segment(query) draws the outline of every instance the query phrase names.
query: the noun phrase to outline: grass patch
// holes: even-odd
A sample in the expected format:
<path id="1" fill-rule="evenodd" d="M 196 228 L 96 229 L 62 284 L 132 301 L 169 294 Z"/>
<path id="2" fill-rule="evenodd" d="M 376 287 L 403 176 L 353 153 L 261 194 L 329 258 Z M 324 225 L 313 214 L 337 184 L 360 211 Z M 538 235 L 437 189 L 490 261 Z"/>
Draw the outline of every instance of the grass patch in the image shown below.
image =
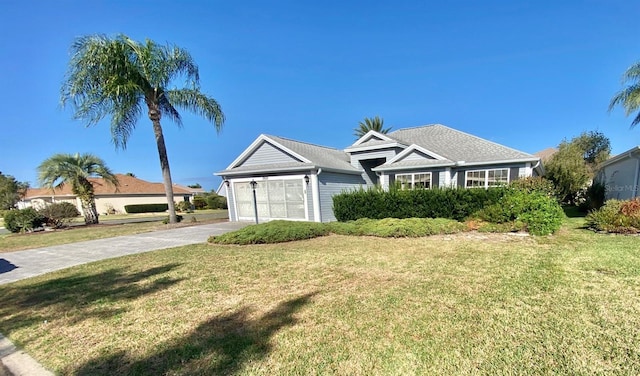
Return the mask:
<path id="1" fill-rule="evenodd" d="M 637 238 L 596 234 L 572 223 L 551 237 L 526 237 L 473 233 L 414 238 L 380 238 L 331 235 L 305 241 L 255 246 L 194 245 L 97 262 L 0 287 L 0 330 L 47 367 L 61 374 L 94 375 L 127 374 L 228 374 L 251 375 L 296 374 L 374 375 L 379 374 L 638 374 L 640 370 L 640 303 L 637 297 L 640 284 L 640 254 L 637 249 Z"/>
<path id="2" fill-rule="evenodd" d="M 23 234 L 12 234 L 0 235 L 0 253 L 14 251 L 44 247 L 63 244 L 135 234 L 163 229 L 167 229 L 167 225 L 163 225 L 161 221 L 165 217 L 160 217 L 156 220 L 148 222 L 123 223 L 111 224 L 106 220 L 97 225 L 86 226 L 82 225 L 54 231 L 45 231 Z M 192 222 L 192 216 L 188 215 L 182 224 L 170 226 L 185 226 L 210 223 L 218 221 L 220 219 L 206 217 Z"/>

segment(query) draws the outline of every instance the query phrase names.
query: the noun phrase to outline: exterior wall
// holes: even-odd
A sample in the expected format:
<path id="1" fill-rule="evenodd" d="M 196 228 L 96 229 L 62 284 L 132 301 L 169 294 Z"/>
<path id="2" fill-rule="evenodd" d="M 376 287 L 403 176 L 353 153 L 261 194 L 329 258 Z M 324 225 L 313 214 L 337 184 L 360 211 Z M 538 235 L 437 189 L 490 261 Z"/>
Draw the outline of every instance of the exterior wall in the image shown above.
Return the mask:
<path id="1" fill-rule="evenodd" d="M 458 187 L 466 187 L 466 172 L 469 171 L 483 170 L 498 169 L 509 169 L 509 182 L 522 178 L 531 176 L 532 172 L 532 168 L 527 168 L 529 164 L 523 163 L 507 165 L 492 165 L 470 166 L 464 166 L 467 168 L 459 168 L 455 170 L 456 176 L 456 183 Z"/>
<path id="2" fill-rule="evenodd" d="M 146 204 L 167 203 L 166 195 L 154 194 L 156 195 L 128 195 L 130 196 L 118 195 L 100 196 L 96 197 L 96 207 L 99 214 L 104 214 L 108 212 L 111 207 L 118 213 L 126 213 L 125 208 L 126 205 L 139 204 Z M 174 202 L 178 203 L 184 201 L 184 196 L 192 197 L 192 194 L 174 194 Z"/>
<path id="3" fill-rule="evenodd" d="M 350 153 L 352 166 L 356 168 L 364 171 L 365 169 L 361 162 L 366 160 L 379 159 L 383 159 L 387 161 L 391 159 L 403 150 L 400 148 L 386 148 L 384 149 L 374 150 L 370 151 L 352 152 Z M 368 186 L 373 186 L 376 182 L 372 181 L 369 175 L 366 171 L 362 173 L 362 178 Z"/>
<path id="4" fill-rule="evenodd" d="M 262 165 L 274 163 L 300 162 L 299 160 L 268 143 L 264 142 L 261 146 L 252 153 L 240 166 Z"/>
<path id="5" fill-rule="evenodd" d="M 333 210 L 333 204 L 332 197 L 337 194 L 347 191 L 357 189 L 366 185 L 366 183 L 362 176 L 357 175 L 343 174 L 338 173 L 322 172 L 318 177 L 320 202 L 321 220 L 323 222 L 337 221 L 336 220 Z"/>
<path id="6" fill-rule="evenodd" d="M 599 172 L 598 180 L 605 184 L 605 199 L 610 199 L 627 200 L 638 196 L 640 191 L 639 185 L 640 185 L 639 177 L 640 173 L 640 160 L 635 158 L 625 158 L 604 167 Z"/>

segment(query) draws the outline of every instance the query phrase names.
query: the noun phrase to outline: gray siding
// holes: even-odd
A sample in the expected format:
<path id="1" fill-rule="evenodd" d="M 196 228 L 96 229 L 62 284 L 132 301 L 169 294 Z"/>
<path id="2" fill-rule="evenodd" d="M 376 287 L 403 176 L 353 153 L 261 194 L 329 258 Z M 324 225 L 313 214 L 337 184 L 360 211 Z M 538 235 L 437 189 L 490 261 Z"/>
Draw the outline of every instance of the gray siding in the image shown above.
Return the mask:
<path id="1" fill-rule="evenodd" d="M 235 201 L 235 196 L 232 192 L 232 183 L 230 183 L 230 187 L 228 189 L 227 199 L 229 220 L 231 221 L 235 221 L 236 220 Z"/>
<path id="2" fill-rule="evenodd" d="M 306 206 L 308 213 L 308 220 L 312 222 L 314 221 L 314 210 L 313 195 L 313 191 L 312 182 L 310 181 L 304 188 L 306 191 Z"/>
<path id="3" fill-rule="evenodd" d="M 351 155 L 351 162 L 352 166 L 363 171 L 362 177 L 368 186 L 374 185 L 378 182 L 371 180 L 374 175 L 371 171 L 364 171 L 368 169 L 366 169 L 363 165 L 362 161 L 380 159 L 385 159 L 381 164 L 395 157 L 395 156 L 404 149 L 398 148 L 386 148 L 384 149 L 374 150 L 370 151 L 354 152 L 350 153 Z"/>
<path id="4" fill-rule="evenodd" d="M 256 150 L 243 162 L 237 167 L 243 166 L 262 165 L 274 163 L 280 163 L 301 162 L 300 160 L 268 143 L 263 142 L 261 146 Z"/>
<path id="5" fill-rule="evenodd" d="M 431 160 L 435 159 L 421 152 L 417 151 L 414 150 L 403 158 L 402 157 L 401 161 L 426 160 L 425 159 Z"/>
<path id="6" fill-rule="evenodd" d="M 605 184 L 605 199 L 611 199 L 626 200 L 636 197 L 639 191 L 638 182 L 634 180 L 640 175 L 637 171 L 638 167 L 638 163 L 636 159 L 625 158 L 602 168 L 599 172 L 599 180 Z"/>
<path id="7" fill-rule="evenodd" d="M 336 219 L 333 210 L 333 202 L 332 197 L 337 194 L 347 191 L 353 190 L 365 185 L 365 181 L 361 176 L 357 175 L 342 174 L 338 173 L 323 172 L 318 176 L 319 184 L 319 193 L 321 214 L 321 218 L 323 222 L 335 221 Z"/>

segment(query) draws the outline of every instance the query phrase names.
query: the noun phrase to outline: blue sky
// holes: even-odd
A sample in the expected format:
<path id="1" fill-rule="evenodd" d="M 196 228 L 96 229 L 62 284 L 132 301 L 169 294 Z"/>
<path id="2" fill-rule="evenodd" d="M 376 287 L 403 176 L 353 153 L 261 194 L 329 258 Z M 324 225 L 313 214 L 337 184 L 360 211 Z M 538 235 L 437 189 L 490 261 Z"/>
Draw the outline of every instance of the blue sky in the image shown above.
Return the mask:
<path id="1" fill-rule="evenodd" d="M 228 119 L 220 135 L 204 120 L 183 112 L 184 127 L 179 129 L 167 119 L 163 123 L 174 183 L 185 184 L 201 183 L 206 189 L 216 188 L 220 180 L 212 174 L 223 169 L 262 132 L 342 149 L 354 141 L 353 130 L 364 117 L 381 116 L 392 129 L 439 123 L 530 153 L 561 143 L 585 131 L 599 130 L 611 139 L 614 154 L 640 144 L 640 129 L 629 129 L 630 122 L 621 109 L 607 113 L 610 97 L 621 88 L 620 78 L 625 69 L 640 58 L 640 39 L 637 35 L 637 16 L 640 12 L 640 2 L 627 0 L 575 1 L 314 1 L 29 1 L 0 1 L 0 31 L 3 36 L 0 51 L 0 100 L 3 118 L 0 124 L 0 171 L 37 186 L 36 166 L 54 153 L 90 152 L 102 157 L 114 172 L 130 172 L 147 181 L 162 181 L 150 120 L 141 117 L 126 150 L 116 150 L 110 140 L 108 119 L 91 129 L 72 119 L 72 110 L 59 107 L 59 92 L 69 58 L 69 48 L 75 37 L 99 33 L 110 35 L 125 33 L 134 39 L 176 44 L 191 52 L 200 69 L 202 91 L 218 99 Z"/>

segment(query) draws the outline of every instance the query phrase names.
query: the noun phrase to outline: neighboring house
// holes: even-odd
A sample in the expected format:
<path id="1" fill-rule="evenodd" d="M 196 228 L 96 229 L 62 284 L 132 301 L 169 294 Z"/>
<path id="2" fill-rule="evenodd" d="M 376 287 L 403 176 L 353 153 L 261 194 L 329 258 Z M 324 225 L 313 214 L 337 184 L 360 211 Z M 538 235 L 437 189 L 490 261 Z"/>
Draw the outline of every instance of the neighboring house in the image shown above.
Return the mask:
<path id="1" fill-rule="evenodd" d="M 533 155 L 540 158 L 543 163 L 544 163 L 548 162 L 551 158 L 558 150 L 559 149 L 552 147 L 550 147 L 535 153 Z"/>
<path id="2" fill-rule="evenodd" d="M 599 165 L 596 180 L 605 185 L 605 199 L 614 199 L 625 200 L 640 196 L 639 186 L 640 184 L 640 146 L 636 146 L 631 149 L 613 157 L 604 162 Z"/>
<path id="3" fill-rule="evenodd" d="M 167 203 L 165 190 L 163 183 L 152 183 L 128 175 L 116 174 L 120 184 L 117 189 L 100 178 L 89 178 L 94 187 L 97 211 L 101 214 L 112 213 L 125 213 L 124 205 L 136 204 Z M 71 191 L 71 185 L 65 185 L 61 188 L 53 190 L 45 188 L 31 188 L 27 190 L 25 198 L 17 205 L 21 208 L 32 206 L 37 208 L 53 202 L 69 202 L 75 205 L 82 214 L 82 207 L 80 201 Z M 187 201 L 198 191 L 189 188 L 174 184 L 174 202 Z"/>
<path id="4" fill-rule="evenodd" d="M 386 134 L 371 131 L 343 150 L 310 144 L 275 136 L 261 135 L 224 170 L 216 173 L 223 178 L 227 192 L 230 221 L 254 220 L 253 184 L 255 188 L 258 216 L 261 220 L 284 219 L 325 222 L 334 220 L 332 196 L 341 192 L 378 185 L 386 189 L 392 184 L 398 184 L 404 188 L 463 187 L 478 187 L 483 188 L 507 183 L 516 179 L 543 174 L 540 158 L 439 124 L 402 129 Z"/>

